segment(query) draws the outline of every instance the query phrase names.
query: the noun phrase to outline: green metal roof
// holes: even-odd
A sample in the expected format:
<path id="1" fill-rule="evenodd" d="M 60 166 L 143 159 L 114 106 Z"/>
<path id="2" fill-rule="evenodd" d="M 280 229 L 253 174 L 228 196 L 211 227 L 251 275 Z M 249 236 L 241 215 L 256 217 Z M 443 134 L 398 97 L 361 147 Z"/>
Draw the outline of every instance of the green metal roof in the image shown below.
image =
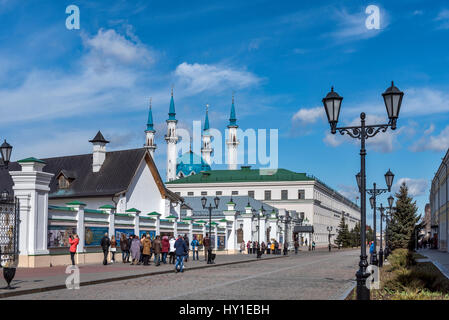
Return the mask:
<path id="1" fill-rule="evenodd" d="M 24 159 L 16 161 L 19 163 L 36 162 L 46 164 L 44 163 L 47 163 L 39 159 L 32 157 L 31 157 Z"/>
<path id="2" fill-rule="evenodd" d="M 49 210 L 53 210 L 68 211 L 75 211 L 75 209 L 71 207 L 67 207 L 59 206 L 49 205 Z"/>
<path id="3" fill-rule="evenodd" d="M 161 216 L 161 214 L 154 211 L 153 212 L 146 214 L 149 215 L 156 215 Z"/>
<path id="4" fill-rule="evenodd" d="M 99 208 L 101 209 L 115 209 L 115 207 L 111 205 L 104 205 Z"/>
<path id="5" fill-rule="evenodd" d="M 202 173 L 167 182 L 166 184 L 198 183 L 211 183 L 242 182 L 253 182 L 276 181 L 313 181 L 315 179 L 306 175 L 306 173 L 298 173 L 285 169 L 270 170 L 258 169 L 251 169 L 248 167 L 243 167 L 239 170 L 213 170 L 207 171 L 207 175 Z"/>
<path id="6" fill-rule="evenodd" d="M 65 204 L 68 205 L 78 205 L 82 206 L 80 205 L 86 206 L 86 204 L 81 202 L 77 200 L 73 201 Z"/>
<path id="7" fill-rule="evenodd" d="M 87 213 L 91 213 L 104 214 L 108 214 L 105 212 L 100 210 L 90 209 L 85 209 L 84 212 Z"/>
<path id="8" fill-rule="evenodd" d="M 140 213 L 141 211 L 135 208 L 131 208 L 125 211 L 126 212 L 131 212 Z"/>

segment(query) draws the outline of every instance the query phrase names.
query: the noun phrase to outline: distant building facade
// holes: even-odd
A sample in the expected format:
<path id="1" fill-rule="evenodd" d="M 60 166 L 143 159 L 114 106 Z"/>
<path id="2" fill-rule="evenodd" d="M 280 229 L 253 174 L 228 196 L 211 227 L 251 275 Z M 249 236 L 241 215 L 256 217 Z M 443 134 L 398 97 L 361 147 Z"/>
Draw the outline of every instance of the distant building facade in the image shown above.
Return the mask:
<path id="1" fill-rule="evenodd" d="M 439 250 L 449 252 L 448 247 L 449 229 L 448 225 L 449 221 L 448 184 L 448 179 L 449 151 L 448 149 L 435 175 L 432 180 L 432 184 L 429 198 L 430 204 L 431 236 L 437 240 Z"/>

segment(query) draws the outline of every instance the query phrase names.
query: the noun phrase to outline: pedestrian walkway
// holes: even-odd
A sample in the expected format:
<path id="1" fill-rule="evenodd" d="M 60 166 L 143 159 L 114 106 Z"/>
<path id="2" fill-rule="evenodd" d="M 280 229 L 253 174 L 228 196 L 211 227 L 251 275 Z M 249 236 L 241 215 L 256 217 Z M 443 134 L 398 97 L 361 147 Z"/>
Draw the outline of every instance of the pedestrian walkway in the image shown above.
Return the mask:
<path id="1" fill-rule="evenodd" d="M 416 252 L 418 253 L 429 258 L 434 265 L 449 279 L 449 253 L 445 252 L 443 252 L 433 249 L 420 249 Z"/>
<path id="2" fill-rule="evenodd" d="M 100 264 L 82 265 L 78 266 L 80 273 L 80 285 L 82 286 L 135 278 L 152 275 L 174 272 L 174 265 L 166 264 L 161 264 L 157 268 L 152 260 L 150 266 L 125 264 L 121 261 L 113 264 L 104 265 Z M 15 289 L 0 289 L 0 298 L 30 293 L 41 292 L 66 288 L 65 282 L 69 274 L 65 273 L 67 266 L 55 266 L 57 267 L 33 268 L 18 268 L 14 279 L 10 284 Z M 200 260 L 193 261 L 190 256 L 188 262 L 184 263 L 185 271 L 226 265 L 259 261 L 255 255 L 241 254 L 233 255 L 216 255 L 215 264 L 209 265 L 204 261 L 204 256 L 200 256 Z M 285 256 L 279 255 L 263 255 L 262 260 L 281 258 Z M 2 288 L 6 286 L 5 280 L 2 277 L 0 285 Z"/>

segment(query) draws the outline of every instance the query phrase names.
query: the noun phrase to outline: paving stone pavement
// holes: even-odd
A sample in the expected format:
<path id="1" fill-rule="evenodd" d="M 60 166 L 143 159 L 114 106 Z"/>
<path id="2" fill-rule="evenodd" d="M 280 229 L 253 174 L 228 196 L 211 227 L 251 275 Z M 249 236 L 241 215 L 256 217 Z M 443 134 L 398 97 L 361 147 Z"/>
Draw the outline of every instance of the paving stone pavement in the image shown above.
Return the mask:
<path id="1" fill-rule="evenodd" d="M 77 290 L 69 290 L 65 289 L 11 297 L 6 299 L 68 299 L 72 300 L 83 299 L 149 299 L 174 300 L 178 299 L 187 300 L 219 300 L 223 299 L 238 300 L 248 300 L 267 299 L 271 300 L 328 299 L 337 299 L 353 285 L 359 257 L 359 250 L 342 250 L 330 252 L 325 251 L 303 252 L 297 255 L 291 254 L 288 258 L 265 260 L 255 262 L 221 266 L 196 270 L 187 270 L 183 273 L 171 273 L 85 286 Z"/>

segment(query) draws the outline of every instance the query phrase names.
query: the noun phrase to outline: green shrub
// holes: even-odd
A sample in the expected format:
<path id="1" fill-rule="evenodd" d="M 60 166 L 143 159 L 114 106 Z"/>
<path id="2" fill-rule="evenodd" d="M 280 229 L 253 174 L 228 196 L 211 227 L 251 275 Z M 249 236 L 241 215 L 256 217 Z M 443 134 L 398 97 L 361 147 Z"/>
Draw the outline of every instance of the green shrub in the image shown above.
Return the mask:
<path id="1" fill-rule="evenodd" d="M 406 268 L 408 265 L 408 250 L 406 249 L 395 249 L 388 258 L 389 263 L 390 262 L 392 271 L 393 270 L 398 270 L 396 269 Z"/>

